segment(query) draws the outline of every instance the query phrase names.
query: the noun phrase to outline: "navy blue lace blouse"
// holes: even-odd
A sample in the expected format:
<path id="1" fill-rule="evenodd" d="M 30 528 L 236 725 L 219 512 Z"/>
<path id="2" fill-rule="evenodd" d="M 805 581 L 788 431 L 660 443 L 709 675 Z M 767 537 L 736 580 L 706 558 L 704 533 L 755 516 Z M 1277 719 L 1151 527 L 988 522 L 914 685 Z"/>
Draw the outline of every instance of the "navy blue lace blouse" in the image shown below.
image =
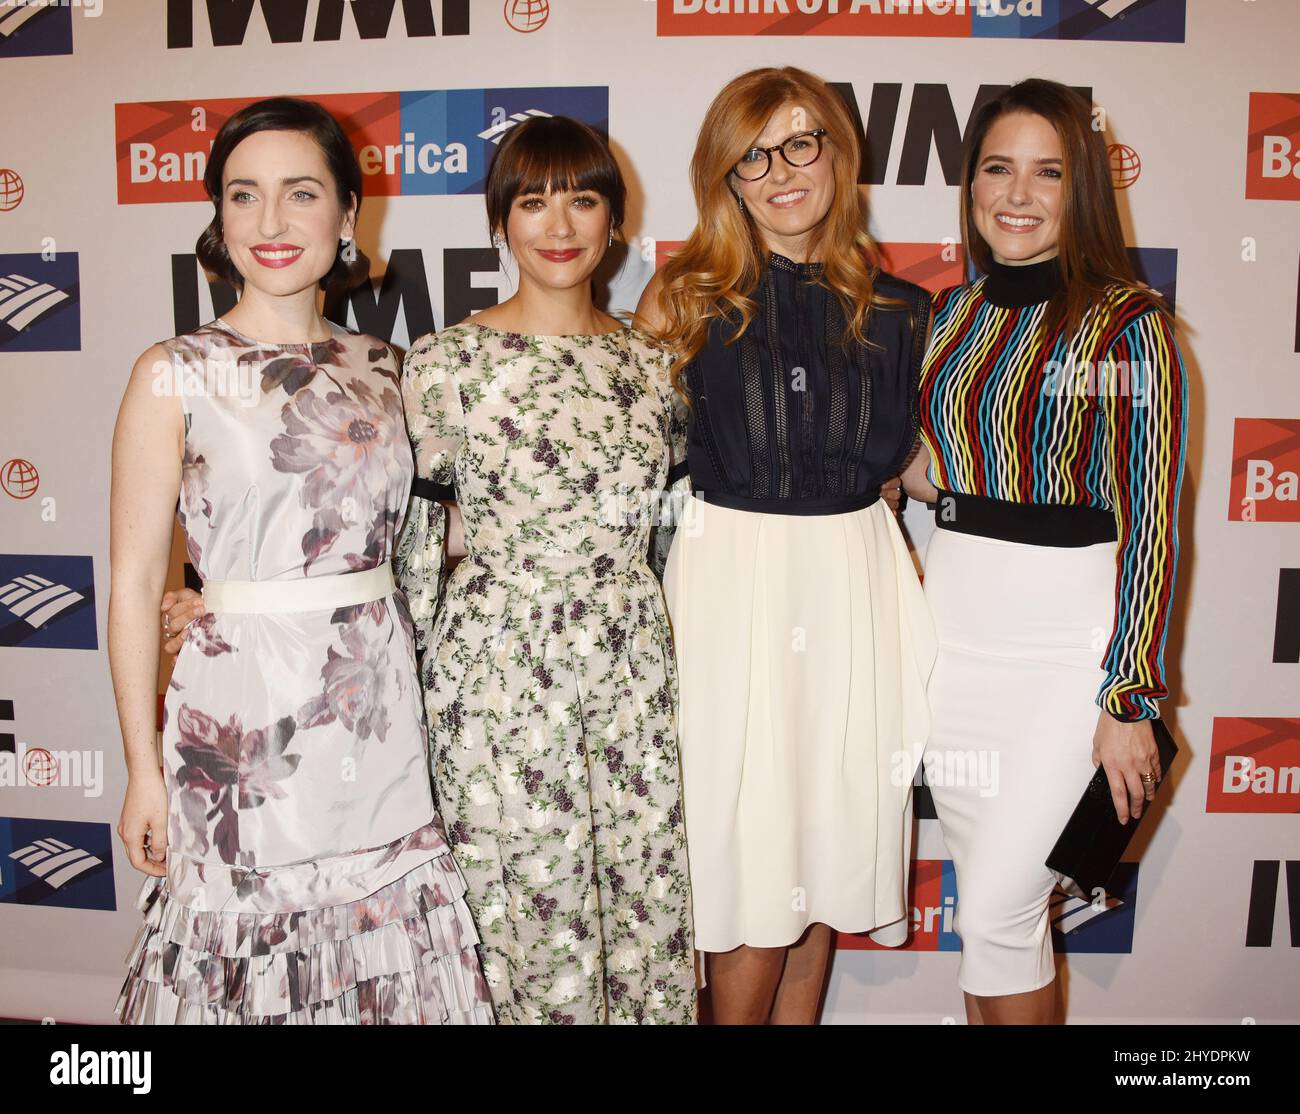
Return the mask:
<path id="1" fill-rule="evenodd" d="M 915 442 L 918 428 L 918 383 L 931 304 L 927 291 L 884 272 L 877 277 L 876 290 L 900 305 L 873 307 L 865 332 L 870 344 L 842 344 L 845 319 L 836 294 L 812 281 L 822 272 L 822 264 L 798 263 L 773 252 L 753 297 L 759 307 L 744 335 L 732 345 L 724 342 L 735 331 L 735 321 L 714 319 L 705 346 L 684 372 L 691 403 L 687 456 L 693 492 L 707 501 L 765 513 L 816 514 L 841 513 L 870 505 L 878 496 L 881 482 L 899 472 Z"/>

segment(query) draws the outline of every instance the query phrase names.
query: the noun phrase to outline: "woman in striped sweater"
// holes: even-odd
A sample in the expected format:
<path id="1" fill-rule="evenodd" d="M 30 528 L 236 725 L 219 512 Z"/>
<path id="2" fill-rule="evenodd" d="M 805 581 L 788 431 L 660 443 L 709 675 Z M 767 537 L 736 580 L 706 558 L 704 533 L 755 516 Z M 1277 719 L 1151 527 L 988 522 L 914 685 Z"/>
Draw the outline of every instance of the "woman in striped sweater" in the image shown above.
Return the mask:
<path id="1" fill-rule="evenodd" d="M 1054 968 L 1047 909 L 1055 878 L 1043 863 L 1098 762 L 1106 769 L 1119 819 L 1137 818 L 1161 775 L 1150 722 L 1167 691 L 1162 663 L 1177 552 L 1176 520 L 1183 456 L 1187 388 L 1169 314 L 1157 295 L 1136 280 L 1126 255 L 1102 135 L 1092 129 L 1087 101 L 1062 85 L 1037 79 L 1020 83 L 980 110 L 969 131 L 961 181 L 964 246 L 983 277 L 938 294 L 921 392 L 922 449 L 903 478 L 909 493 L 936 505 L 936 529 L 926 554 L 926 585 L 941 648 L 929 689 L 934 719 L 925 765 L 957 878 L 959 901 L 956 926 L 964 947 L 959 979 L 972 1023 L 1047 1023 L 1055 1017 Z"/>

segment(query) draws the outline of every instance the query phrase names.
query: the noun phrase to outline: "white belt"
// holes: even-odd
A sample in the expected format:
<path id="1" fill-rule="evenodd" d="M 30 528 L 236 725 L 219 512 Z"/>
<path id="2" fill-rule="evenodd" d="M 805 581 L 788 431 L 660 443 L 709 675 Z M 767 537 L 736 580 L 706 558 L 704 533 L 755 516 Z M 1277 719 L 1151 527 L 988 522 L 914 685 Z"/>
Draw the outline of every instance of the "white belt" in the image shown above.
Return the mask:
<path id="1" fill-rule="evenodd" d="M 391 563 L 387 562 L 375 568 L 354 573 L 283 580 L 255 581 L 205 581 L 202 593 L 206 610 L 212 612 L 249 613 L 285 613 L 315 611 L 367 603 L 387 597 L 395 591 L 396 585 Z"/>

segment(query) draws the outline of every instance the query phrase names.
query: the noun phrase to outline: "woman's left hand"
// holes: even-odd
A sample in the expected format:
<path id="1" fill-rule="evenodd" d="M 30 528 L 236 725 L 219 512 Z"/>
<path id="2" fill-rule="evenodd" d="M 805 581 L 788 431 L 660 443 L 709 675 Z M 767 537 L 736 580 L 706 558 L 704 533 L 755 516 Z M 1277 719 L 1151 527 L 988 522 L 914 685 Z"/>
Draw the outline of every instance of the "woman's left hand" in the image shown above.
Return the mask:
<path id="1" fill-rule="evenodd" d="M 901 500 L 902 482 L 900 477 L 894 476 L 882 483 L 880 490 L 881 496 L 896 514 L 899 510 Z"/>
<path id="2" fill-rule="evenodd" d="M 1158 752 L 1150 723 L 1146 721 L 1122 722 L 1102 710 L 1095 733 L 1092 759 L 1095 766 L 1099 764 L 1105 769 L 1117 815 L 1121 823 L 1127 823 L 1131 815 L 1135 819 L 1139 818 L 1145 803 L 1154 799 L 1156 787 L 1162 776 Z M 1153 774 L 1154 778 L 1144 782 L 1142 774 Z"/>

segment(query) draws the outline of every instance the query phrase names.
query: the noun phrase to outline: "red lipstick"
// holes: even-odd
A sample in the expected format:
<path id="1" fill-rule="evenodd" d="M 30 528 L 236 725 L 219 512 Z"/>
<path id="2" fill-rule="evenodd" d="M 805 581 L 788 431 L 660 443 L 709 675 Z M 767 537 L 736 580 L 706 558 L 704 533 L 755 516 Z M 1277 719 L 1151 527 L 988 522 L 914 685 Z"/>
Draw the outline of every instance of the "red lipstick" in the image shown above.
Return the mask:
<path id="1" fill-rule="evenodd" d="M 280 268 L 288 266 L 297 261 L 303 253 L 304 249 L 296 245 L 284 243 L 260 243 L 252 246 L 250 250 L 258 263 L 269 268 Z"/>

